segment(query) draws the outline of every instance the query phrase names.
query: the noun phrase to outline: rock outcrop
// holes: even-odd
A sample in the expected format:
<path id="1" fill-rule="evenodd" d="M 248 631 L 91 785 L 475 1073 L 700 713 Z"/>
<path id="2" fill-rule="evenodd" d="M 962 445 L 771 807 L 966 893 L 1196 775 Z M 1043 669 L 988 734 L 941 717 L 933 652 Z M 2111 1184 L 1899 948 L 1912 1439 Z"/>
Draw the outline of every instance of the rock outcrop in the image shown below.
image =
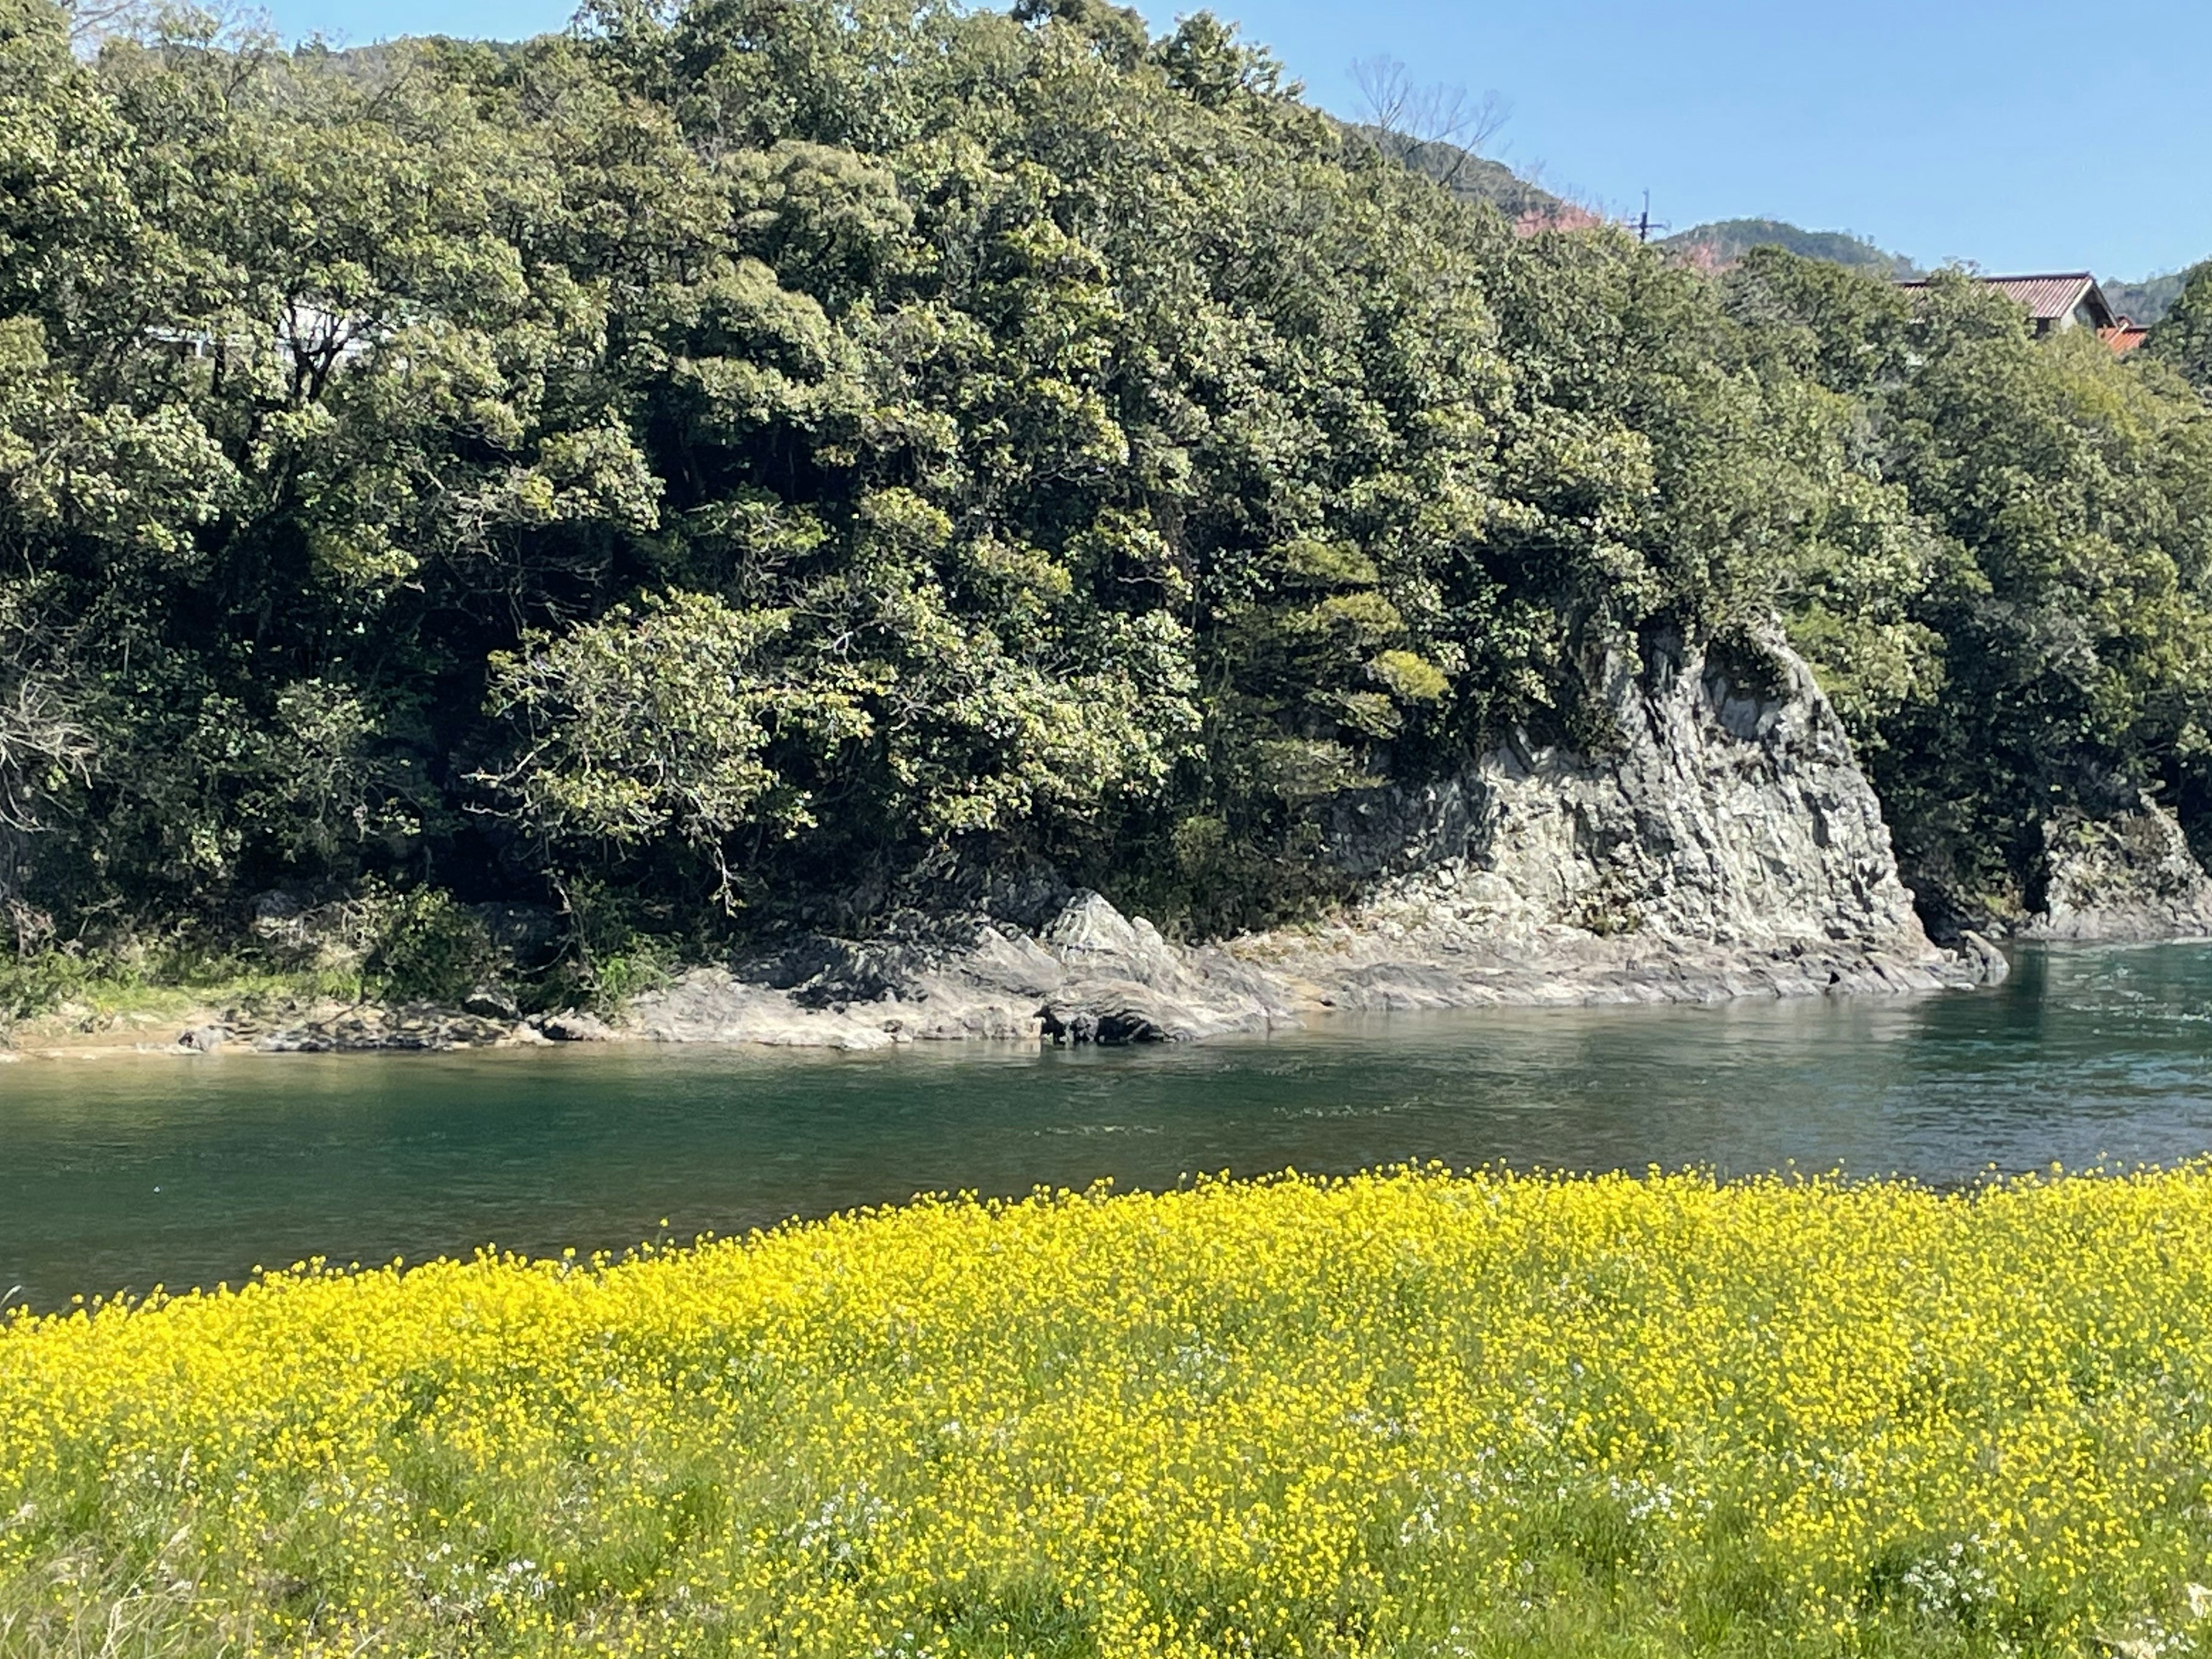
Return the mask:
<path id="1" fill-rule="evenodd" d="M 957 923 L 915 922 L 866 944 L 814 939 L 780 957 L 738 969 L 695 969 L 668 988 L 635 998 L 625 1015 L 627 1030 L 650 1039 L 872 1048 L 899 1042 L 973 1038 L 1028 1041 L 1125 1042 L 1188 1040 L 1297 1023 L 1297 1005 L 1280 980 L 1217 945 L 1188 949 L 1170 944 L 1146 920 L 1129 921 L 1095 891 L 1073 892 L 1048 922 L 1033 932 L 1009 921 L 970 918 Z"/>
<path id="2" fill-rule="evenodd" d="M 1778 646 L 1734 663 L 1666 642 L 1640 670 L 1616 659 L 1601 681 L 1617 739 L 1602 757 L 1511 740 L 1443 783 L 1351 801 L 1340 816 L 1339 841 L 1347 864 L 1377 878 L 1371 897 L 1355 912 L 1320 928 L 1243 944 L 1316 1001 L 1330 1007 L 1404 1007 L 1511 1003 L 1650 1001 L 1958 988 L 2002 979 L 2004 958 L 1978 936 L 1954 953 L 1929 942 L 1899 877 L 1879 806 L 1834 713 L 1802 661 Z"/>
<path id="3" fill-rule="evenodd" d="M 775 958 L 695 973 L 632 1004 L 622 1024 L 629 1034 L 661 1040 L 876 1046 L 905 1041 L 965 1037 L 1112 1042 L 1186 1039 L 1267 1030 L 1322 1010 L 1673 1000 L 1965 988 L 2002 978 L 2004 957 L 1977 935 L 1958 953 L 1929 944 L 1899 878 L 1878 805 L 1834 714 L 1802 661 L 1777 646 L 1730 661 L 1665 642 L 1643 665 L 1616 658 L 1601 677 L 1618 738 L 1602 756 L 1512 739 L 1442 782 L 1379 789 L 1343 802 L 1333 830 L 1335 857 L 1370 887 L 1366 900 L 1323 923 L 1195 947 L 1176 945 L 1092 891 L 1066 893 L 1037 924 L 994 915 L 906 921 L 865 943 L 813 937 Z"/>
<path id="4" fill-rule="evenodd" d="M 2191 852 L 2178 823 L 2147 795 L 2136 811 L 2100 821 L 2071 815 L 2045 823 L 2040 905 L 2019 931 L 2024 938 L 2076 941 L 2139 942 L 2212 936 L 2212 881 Z"/>

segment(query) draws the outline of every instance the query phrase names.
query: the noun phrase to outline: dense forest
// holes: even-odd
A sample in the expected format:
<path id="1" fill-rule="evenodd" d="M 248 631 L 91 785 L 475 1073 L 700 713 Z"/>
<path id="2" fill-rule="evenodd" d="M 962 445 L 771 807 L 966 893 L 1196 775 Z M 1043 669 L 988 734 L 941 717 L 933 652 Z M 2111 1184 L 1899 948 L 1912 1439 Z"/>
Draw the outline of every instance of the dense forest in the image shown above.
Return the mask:
<path id="1" fill-rule="evenodd" d="M 344 54 L 225 37 L 189 21 L 82 55 L 50 0 L 0 0 L 0 904 L 21 960 L 145 960 L 249 950 L 272 892 L 356 908 L 373 959 L 424 986 L 473 971 L 489 904 L 542 905 L 563 919 L 562 974 L 817 917 L 860 927 L 907 883 L 987 863 L 1040 860 L 1105 884 L 1188 934 L 1266 921 L 1332 896 L 1319 815 L 1342 792 L 1446 767 L 1512 726 L 1601 750 L 1607 717 L 1585 678 L 1600 653 L 1676 632 L 1751 652 L 1780 629 L 1813 663 L 1859 742 L 1924 908 L 1939 921 L 2017 908 L 2051 815 L 2122 811 L 2148 789 L 2212 840 L 2212 278 L 2198 274 L 2146 350 L 2118 362 L 2087 334 L 2032 339 L 2017 309 L 1954 275 L 1915 301 L 1876 277 L 1768 249 L 1716 276 L 1607 227 L 1537 232 L 1449 191 L 1304 100 L 1279 64 L 1203 13 L 1163 36 L 1097 0 L 1023 0 L 1012 15 L 817 0 L 604 1 L 567 33 L 512 46 L 424 40 Z"/>

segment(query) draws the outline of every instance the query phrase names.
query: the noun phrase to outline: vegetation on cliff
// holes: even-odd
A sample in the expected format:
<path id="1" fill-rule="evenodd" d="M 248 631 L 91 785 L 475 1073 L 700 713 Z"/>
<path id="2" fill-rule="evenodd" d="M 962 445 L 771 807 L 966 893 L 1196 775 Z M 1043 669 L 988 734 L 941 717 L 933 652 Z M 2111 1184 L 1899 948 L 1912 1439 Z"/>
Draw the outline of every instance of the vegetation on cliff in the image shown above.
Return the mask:
<path id="1" fill-rule="evenodd" d="M 825 893 L 857 924 L 905 876 L 971 859 L 1045 858 L 1194 932 L 1261 919 L 1332 892 L 1319 809 L 1370 779 L 1442 767 L 1514 724 L 1594 748 L 1607 737 L 1583 676 L 1602 650 L 1661 629 L 1747 641 L 1784 618 L 1864 740 L 1915 870 L 1978 903 L 2018 897 L 2039 814 L 2160 786 L 2194 831 L 2206 823 L 2204 507 L 2212 479 L 2203 404 L 2153 353 L 2115 365 L 1955 286 L 1915 312 L 1880 283 L 1773 256 L 1716 279 L 1604 228 L 1522 235 L 1304 104 L 1273 61 L 1203 14 L 1163 36 L 1095 0 L 985 12 L 744 0 L 664 11 L 608 0 L 569 33 L 511 46 L 420 40 L 344 54 L 178 33 L 75 58 L 52 0 L 0 0 L 0 894 L 19 951 L 279 951 L 255 905 L 347 907 L 366 955 L 459 979 L 505 951 L 483 906 L 548 906 L 566 919 L 565 973 L 782 915 Z"/>
<path id="2" fill-rule="evenodd" d="M 2031 339 L 2008 300 L 1955 276 L 1918 297 L 1865 277 L 1771 251 L 1756 252 L 1724 279 L 1725 305 L 1745 323 L 1769 385 L 1798 385 L 1848 428 L 1856 465 L 1824 512 L 1835 532 L 1824 556 L 1797 566 L 1790 626 L 1851 721 L 1923 908 L 1976 914 L 2018 904 L 2034 871 L 2045 821 L 2071 809 L 2097 818 L 2133 808 L 2145 787 L 2159 792 L 2196 835 L 2212 826 L 2207 717 L 2212 696 L 2212 425 L 2202 400 L 2163 361 L 2118 360 L 2087 330 Z"/>

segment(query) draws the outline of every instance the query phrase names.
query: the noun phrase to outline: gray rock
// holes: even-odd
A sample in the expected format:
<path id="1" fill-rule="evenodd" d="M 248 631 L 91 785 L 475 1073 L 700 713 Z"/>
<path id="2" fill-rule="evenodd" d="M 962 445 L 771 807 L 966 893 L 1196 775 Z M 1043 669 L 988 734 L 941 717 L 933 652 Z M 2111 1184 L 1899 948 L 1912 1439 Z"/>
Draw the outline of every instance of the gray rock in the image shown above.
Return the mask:
<path id="1" fill-rule="evenodd" d="M 1616 653 L 1600 676 L 1618 739 L 1613 753 L 1595 757 L 1537 744 L 1520 732 L 1451 778 L 1419 787 L 1379 789 L 1343 802 L 1332 830 L 1345 868 L 1384 881 L 1383 896 L 1418 890 L 1461 920 L 1498 935 L 1532 937 L 1559 926 L 1604 937 L 1642 933 L 1729 945 L 1897 937 L 1916 951 L 1926 946 L 1871 787 L 1857 768 L 1841 724 L 1801 659 L 1778 645 L 1751 666 L 1720 663 L 1677 641 L 1662 641 L 1643 668 Z"/>
<path id="2" fill-rule="evenodd" d="M 511 1025 L 520 1018 L 520 1012 L 514 999 L 497 987 L 478 986 L 462 1002 L 464 1011 L 472 1015 Z"/>
<path id="3" fill-rule="evenodd" d="M 538 1030 L 549 1039 L 559 1042 L 593 1042 L 611 1040 L 616 1035 L 607 1023 L 596 1015 L 585 1011 L 568 1011 L 545 1016 L 534 1022 Z"/>
<path id="4" fill-rule="evenodd" d="M 2009 971 L 2009 963 L 1997 946 L 1982 934 L 1972 930 L 1964 930 L 1960 936 L 1961 954 L 1981 968 L 1984 982 L 1997 983 L 2006 978 Z"/>
<path id="5" fill-rule="evenodd" d="M 1322 927 L 1237 942 L 1231 947 L 1291 977 L 1325 1006 L 1359 1009 L 1616 1000 L 1711 1000 L 1732 996 L 1917 991 L 1995 982 L 2007 968 L 1996 951 L 1946 952 L 1929 942 L 1898 874 L 1886 827 L 1841 726 L 1802 659 L 1771 643 L 1758 661 L 1729 663 L 1665 641 L 1641 668 L 1617 654 L 1601 677 L 1618 742 L 1603 756 L 1539 745 L 1520 732 L 1451 778 L 1416 788 L 1384 788 L 1343 803 L 1333 829 L 1341 860 L 1375 883 L 1364 904 Z"/>
<path id="6" fill-rule="evenodd" d="M 664 990 L 642 994 L 631 1001 L 622 1021 L 624 1033 L 653 1041 L 750 1043 L 771 1046 L 815 1046 L 853 1049 L 883 1048 L 902 1040 L 900 1032 L 888 1027 L 889 1006 L 870 1006 L 872 1018 L 828 1000 L 810 1006 L 789 988 L 741 980 L 723 969 L 693 969 Z"/>
<path id="7" fill-rule="evenodd" d="M 2019 931 L 2026 938 L 2084 941 L 2132 942 L 2212 936 L 2212 880 L 2194 857 L 2176 821 L 2146 794 L 2136 811 L 2098 821 L 2069 814 L 2045 823 L 2041 906 Z"/>
<path id="8" fill-rule="evenodd" d="M 222 1048 L 229 1039 L 231 1033 L 225 1026 L 210 1024 L 189 1028 L 179 1034 L 175 1045 L 178 1049 L 189 1053 L 212 1054 Z"/>
<path id="9" fill-rule="evenodd" d="M 494 1044 L 505 1037 L 508 1028 L 501 1023 L 430 1004 L 412 1004 L 393 1007 L 371 1004 L 351 1005 L 325 1004 L 309 1012 L 307 1017 L 260 1036 L 253 1046 L 267 1053 L 313 1053 L 398 1051 L 442 1051 Z"/>

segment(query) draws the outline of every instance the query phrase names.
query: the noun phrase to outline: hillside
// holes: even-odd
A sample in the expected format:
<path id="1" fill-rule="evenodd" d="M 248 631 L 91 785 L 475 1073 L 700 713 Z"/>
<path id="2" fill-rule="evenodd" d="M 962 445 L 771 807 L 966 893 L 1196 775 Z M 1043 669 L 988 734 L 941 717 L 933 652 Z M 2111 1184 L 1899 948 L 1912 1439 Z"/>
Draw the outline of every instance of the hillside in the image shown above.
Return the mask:
<path id="1" fill-rule="evenodd" d="M 1510 220 L 1533 213 L 1547 215 L 1568 206 L 1564 199 L 1513 171 L 1508 165 L 1449 143 L 1424 141 L 1364 124 L 1355 124 L 1351 129 L 1413 171 L 1442 185 L 1455 198 L 1465 203 L 1484 203 L 1497 207 Z"/>
<path id="2" fill-rule="evenodd" d="M 2141 325 L 2153 325 L 2163 319 L 2181 294 L 2185 279 L 2185 272 L 2171 272 L 2148 277 L 2140 282 L 2103 280 L 2101 286 L 2116 313 Z"/>
<path id="3" fill-rule="evenodd" d="M 1658 246 L 1685 256 L 1708 269 L 1725 269 L 1738 264 L 1753 247 L 1776 246 L 1800 257 L 1820 260 L 1879 276 L 1899 277 L 1919 274 L 1918 268 L 1905 256 L 1883 250 L 1872 242 L 1844 231 L 1808 231 L 1790 222 L 1762 218 L 1741 218 L 1703 224 L 1665 238 Z"/>

